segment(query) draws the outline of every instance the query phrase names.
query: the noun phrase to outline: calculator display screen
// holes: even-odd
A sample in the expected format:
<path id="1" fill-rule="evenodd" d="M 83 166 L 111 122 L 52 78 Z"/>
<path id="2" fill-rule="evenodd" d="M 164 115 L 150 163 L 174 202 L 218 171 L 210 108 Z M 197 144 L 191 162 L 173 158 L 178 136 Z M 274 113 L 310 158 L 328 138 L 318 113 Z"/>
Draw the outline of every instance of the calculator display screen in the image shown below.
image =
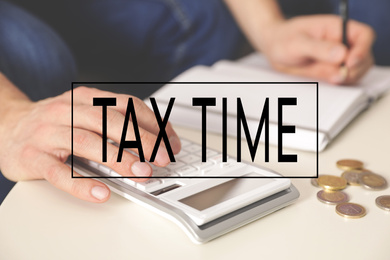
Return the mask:
<path id="1" fill-rule="evenodd" d="M 274 181 L 273 179 L 263 178 L 238 178 L 223 183 L 213 187 L 192 195 L 184 198 L 178 201 L 184 204 L 200 211 L 204 210 L 224 202 L 237 196 L 239 196 L 245 193 L 258 188 L 261 186 L 268 184 Z"/>

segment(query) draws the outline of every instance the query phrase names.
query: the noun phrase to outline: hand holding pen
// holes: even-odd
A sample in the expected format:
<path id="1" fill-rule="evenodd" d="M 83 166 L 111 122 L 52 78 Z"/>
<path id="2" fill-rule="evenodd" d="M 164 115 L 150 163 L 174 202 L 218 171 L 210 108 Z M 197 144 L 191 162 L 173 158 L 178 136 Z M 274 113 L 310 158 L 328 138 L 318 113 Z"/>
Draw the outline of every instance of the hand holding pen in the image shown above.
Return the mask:
<path id="1" fill-rule="evenodd" d="M 348 0 L 341 0 L 340 2 L 339 9 L 340 15 L 342 19 L 342 42 L 345 46 L 348 50 L 349 49 L 349 45 L 347 35 L 347 27 L 349 16 L 349 8 Z M 340 70 L 344 77 L 345 78 L 349 77 L 348 76 L 348 67 L 346 66 L 345 65 L 344 61 L 341 65 Z"/>
<path id="2" fill-rule="evenodd" d="M 355 84 L 360 80 L 373 64 L 373 57 L 371 51 L 375 36 L 374 32 L 370 26 L 351 19 L 346 15 L 343 22 L 339 15 L 311 15 L 301 16 L 285 19 L 275 4 L 270 15 L 270 8 L 260 8 L 262 4 L 270 3 L 273 1 L 257 1 L 257 7 L 243 8 L 241 1 L 231 0 L 229 4 L 233 13 L 240 22 L 241 27 L 254 48 L 266 56 L 273 68 L 280 71 L 325 81 L 335 84 L 346 85 Z M 340 0 L 342 5 L 346 1 Z M 247 14 L 252 11 L 252 15 Z"/>
<path id="3" fill-rule="evenodd" d="M 371 29 L 371 35 L 360 35 L 355 31 L 349 31 L 350 24 L 349 17 L 349 4 L 348 0 L 340 0 L 339 10 L 342 21 L 342 44 L 348 49 L 345 61 L 341 62 L 340 73 L 341 77 L 344 77 L 344 83 L 354 83 L 353 79 L 359 79 L 358 75 L 363 75 L 362 71 L 366 71 L 373 63 L 373 59 L 371 53 L 371 46 L 373 42 L 374 38 L 374 34 Z"/>

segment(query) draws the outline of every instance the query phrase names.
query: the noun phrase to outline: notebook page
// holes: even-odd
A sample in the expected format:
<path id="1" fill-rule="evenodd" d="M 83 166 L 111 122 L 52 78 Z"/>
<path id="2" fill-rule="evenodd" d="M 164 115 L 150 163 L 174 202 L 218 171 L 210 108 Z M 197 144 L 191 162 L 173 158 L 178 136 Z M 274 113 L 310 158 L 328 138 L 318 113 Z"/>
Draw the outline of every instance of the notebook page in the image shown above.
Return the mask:
<path id="1" fill-rule="evenodd" d="M 315 93 L 316 89 L 314 85 L 297 85 L 293 89 L 290 84 L 264 85 L 242 84 L 236 83 L 232 85 L 226 84 L 217 85 L 213 84 L 168 84 L 151 96 L 156 98 L 159 104 L 163 103 L 167 104 L 170 97 L 176 97 L 175 104 L 170 119 L 172 123 L 194 128 L 200 129 L 201 125 L 201 108 L 192 106 L 192 97 L 216 97 L 216 107 L 207 107 L 207 130 L 220 133 L 222 128 L 222 97 L 227 97 L 228 129 L 228 135 L 236 136 L 236 116 L 237 112 L 236 101 L 237 97 L 241 98 L 250 130 L 252 139 L 255 136 L 264 104 L 265 98 L 269 96 L 270 144 L 277 144 L 277 124 L 278 120 L 277 115 L 277 103 L 279 97 L 297 97 L 299 106 L 295 106 L 284 108 L 283 124 L 287 125 L 291 124 L 296 126 L 296 133 L 291 135 L 286 134 L 283 141 L 283 145 L 291 148 L 316 151 L 316 110 L 314 109 L 316 105 Z M 207 82 L 235 82 L 240 80 L 228 74 L 222 74 L 207 67 L 198 66 L 185 72 L 174 80 L 178 82 L 192 82 L 201 80 Z M 328 141 L 325 133 L 320 133 L 320 149 L 324 148 Z M 305 96 L 306 100 L 309 94 L 308 102 L 301 102 Z"/>
<path id="2" fill-rule="evenodd" d="M 362 89 L 349 87 L 339 87 L 325 83 L 319 82 L 319 120 L 320 118 L 319 130 L 328 133 L 330 133 L 336 124 L 344 117 L 346 112 L 354 111 L 356 107 L 363 103 L 366 107 L 368 100 Z M 249 81 L 269 81 L 292 82 L 300 82 L 311 81 L 310 79 L 288 75 L 269 70 L 258 69 L 248 66 L 244 66 L 240 63 L 236 63 L 228 61 L 220 61 L 213 66 L 213 71 L 218 73 L 236 77 L 238 79 Z M 316 105 L 312 103 L 308 105 L 312 108 Z M 307 98 L 303 100 L 307 103 Z M 293 87 L 296 88 L 295 84 Z"/>
<path id="3" fill-rule="evenodd" d="M 390 66 L 373 66 L 367 74 L 356 84 L 348 87 L 358 88 L 363 90 L 371 99 L 375 99 L 385 92 L 390 89 Z M 265 70 L 272 71 L 272 69 L 269 64 L 264 55 L 257 53 L 253 53 L 236 61 L 237 65 L 248 68 Z M 304 79 L 299 77 L 295 77 L 298 79 Z"/>
<path id="4" fill-rule="evenodd" d="M 244 107 L 249 126 L 256 131 L 260 113 L 259 108 L 263 103 L 264 95 L 271 96 L 273 101 L 280 96 L 296 96 L 300 101 L 304 98 L 305 102 L 299 102 L 299 106 L 304 108 L 304 112 L 297 113 L 292 110 L 286 110 L 283 124 L 294 124 L 298 130 L 295 135 L 296 140 L 289 140 L 288 134 L 285 143 L 286 147 L 296 148 L 306 150 L 314 150 L 315 145 L 310 138 L 304 138 L 314 134 L 316 129 L 313 125 L 313 116 L 315 104 L 315 98 L 307 99 L 308 93 L 312 91 L 309 86 L 285 85 L 274 85 L 267 88 L 275 91 L 273 93 L 265 92 L 259 87 L 248 89 L 249 86 L 226 85 L 221 89 L 216 88 L 215 85 L 202 85 L 198 84 L 194 87 L 174 85 L 167 85 L 155 94 L 161 98 L 180 96 L 175 105 L 179 105 L 182 115 L 172 114 L 173 123 L 201 129 L 199 121 L 195 122 L 192 118 L 200 115 L 200 107 L 191 107 L 191 97 L 199 96 L 217 97 L 217 107 L 208 107 L 208 126 L 210 131 L 220 131 L 221 127 L 221 96 L 227 96 L 229 100 L 239 97 L 243 100 Z M 319 82 L 319 145 L 321 151 L 332 138 L 336 136 L 342 129 L 374 99 L 390 87 L 390 72 L 388 67 L 374 67 L 363 79 L 358 86 L 336 86 L 323 82 Z M 174 81 L 215 82 L 265 82 L 269 81 L 280 82 L 306 82 L 315 80 L 279 73 L 270 68 L 264 56 L 257 54 L 252 54 L 235 62 L 227 61 L 220 61 L 210 67 L 200 66 L 191 69 L 178 76 Z M 229 102 L 228 109 L 229 125 L 228 134 L 235 136 L 235 127 L 236 104 Z M 276 104 L 270 104 L 270 129 L 277 126 L 276 109 Z M 277 144 L 276 137 L 270 135 L 270 143 Z M 187 101 L 179 101 L 186 96 Z"/>

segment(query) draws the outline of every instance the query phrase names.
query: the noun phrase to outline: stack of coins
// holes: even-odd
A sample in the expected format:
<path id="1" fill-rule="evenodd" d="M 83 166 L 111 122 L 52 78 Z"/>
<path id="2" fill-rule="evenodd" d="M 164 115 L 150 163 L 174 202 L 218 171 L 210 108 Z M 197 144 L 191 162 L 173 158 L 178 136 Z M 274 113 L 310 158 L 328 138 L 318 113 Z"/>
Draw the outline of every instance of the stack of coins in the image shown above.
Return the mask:
<path id="1" fill-rule="evenodd" d="M 347 159 L 343 160 L 339 160 L 336 164 L 338 168 L 344 170 L 341 176 L 346 179 L 349 185 L 357 186 L 361 186 L 366 189 L 371 190 L 382 190 L 386 189 L 388 184 L 385 178 L 362 167 L 364 166 L 362 162 L 357 160 Z"/>
<path id="2" fill-rule="evenodd" d="M 318 200 L 324 203 L 332 205 L 336 205 L 336 213 L 347 218 L 360 218 L 366 215 L 366 209 L 361 205 L 353 203 L 349 203 L 349 197 L 345 192 L 341 191 L 347 187 L 347 185 L 356 186 L 361 186 L 366 189 L 373 190 L 382 190 L 387 188 L 387 182 L 385 178 L 364 168 L 363 162 L 357 160 L 347 159 L 337 161 L 336 166 L 344 171 L 340 177 L 332 175 L 322 175 L 317 179 L 311 179 L 312 186 L 321 187 L 324 189 L 317 193 Z M 390 211 L 390 195 L 386 195 L 376 198 L 376 204 L 379 208 Z"/>

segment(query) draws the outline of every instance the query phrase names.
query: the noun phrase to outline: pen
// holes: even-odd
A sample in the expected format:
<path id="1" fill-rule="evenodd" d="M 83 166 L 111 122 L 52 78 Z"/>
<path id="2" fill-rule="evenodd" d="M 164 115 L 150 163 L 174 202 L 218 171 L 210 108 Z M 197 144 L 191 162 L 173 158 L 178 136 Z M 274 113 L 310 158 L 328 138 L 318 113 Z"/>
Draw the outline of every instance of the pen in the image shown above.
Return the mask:
<path id="1" fill-rule="evenodd" d="M 348 49 L 349 47 L 347 36 L 347 24 L 349 16 L 348 13 L 348 0 L 340 0 L 339 11 L 340 11 L 340 15 L 342 19 L 342 42 Z M 348 68 L 346 67 L 344 62 L 342 62 L 340 70 L 344 77 L 344 79 L 346 79 L 348 74 Z"/>
<path id="2" fill-rule="evenodd" d="M 342 20 L 342 41 L 344 45 L 348 48 L 349 46 L 347 38 L 347 24 L 349 16 L 348 15 L 348 0 L 341 0 L 339 8 L 340 8 L 340 13 Z"/>

